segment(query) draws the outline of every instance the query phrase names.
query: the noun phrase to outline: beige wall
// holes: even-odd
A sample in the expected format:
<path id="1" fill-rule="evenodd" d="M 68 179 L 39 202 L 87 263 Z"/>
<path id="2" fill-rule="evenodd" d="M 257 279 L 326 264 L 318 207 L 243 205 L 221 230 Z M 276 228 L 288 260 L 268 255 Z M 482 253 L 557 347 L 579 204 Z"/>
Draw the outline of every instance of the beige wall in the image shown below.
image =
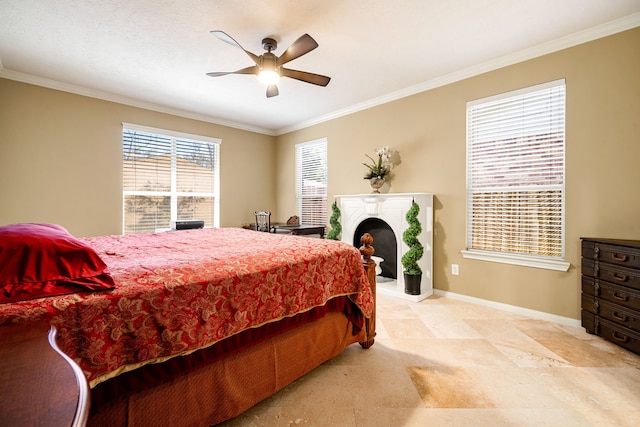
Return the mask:
<path id="1" fill-rule="evenodd" d="M 471 78 L 285 135 L 277 137 L 277 191 L 279 212 L 295 211 L 294 186 L 294 144 L 327 136 L 329 163 L 329 195 L 370 193 L 368 182 L 363 179 L 365 154 L 373 155 L 374 149 L 387 144 L 398 150 L 402 159 L 388 192 L 430 192 L 435 194 L 434 287 L 438 289 L 578 319 L 580 314 L 580 236 L 640 239 L 640 166 L 640 27 L 632 30 Z M 459 251 L 465 249 L 466 105 L 467 101 L 566 77 L 567 97 L 566 149 L 566 258 L 572 264 L 568 273 L 464 259 Z M 449 275 L 451 263 L 460 264 L 460 276 Z"/>
<path id="2" fill-rule="evenodd" d="M 579 237 L 584 236 L 640 239 L 640 200 L 637 190 L 640 180 L 640 28 L 636 29 L 435 89 L 285 135 L 273 137 L 6 80 L 0 78 L 0 224 L 31 221 L 60 223 L 80 237 L 121 232 L 122 201 L 121 192 L 121 122 L 125 122 L 221 138 L 221 226 L 236 226 L 251 220 L 254 209 L 271 209 L 276 220 L 285 220 L 295 212 L 295 177 L 294 144 L 322 137 L 329 138 L 329 195 L 365 193 L 371 190 L 363 178 L 365 153 L 372 155 L 375 148 L 388 144 L 399 151 L 402 159 L 388 192 L 431 192 L 435 194 L 434 288 L 574 318 L 580 318 Z M 567 176 L 566 253 L 571 269 L 566 273 L 462 259 L 460 252 L 465 246 L 465 109 L 467 101 L 564 77 L 567 83 Z M 450 276 L 450 263 L 460 264 L 460 276 Z"/>
<path id="3" fill-rule="evenodd" d="M 274 137 L 184 118 L 44 88 L 0 78 L 0 225 L 19 222 L 51 222 L 61 224 L 76 236 L 86 236 L 122 233 L 122 123 L 125 122 L 223 139 L 221 149 L 221 226 L 238 226 L 245 222 L 253 221 L 253 211 L 260 209 L 275 210 L 275 168 Z"/>

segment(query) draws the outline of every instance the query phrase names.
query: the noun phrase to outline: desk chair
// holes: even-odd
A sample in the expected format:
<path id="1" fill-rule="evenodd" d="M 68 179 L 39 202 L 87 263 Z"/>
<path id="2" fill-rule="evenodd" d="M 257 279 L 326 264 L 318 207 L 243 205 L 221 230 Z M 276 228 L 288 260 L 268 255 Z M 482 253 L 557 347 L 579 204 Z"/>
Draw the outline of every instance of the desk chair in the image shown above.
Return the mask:
<path id="1" fill-rule="evenodd" d="M 269 232 L 271 231 L 271 226 L 270 219 L 271 213 L 264 211 L 254 211 L 255 219 L 255 227 L 256 231 Z"/>

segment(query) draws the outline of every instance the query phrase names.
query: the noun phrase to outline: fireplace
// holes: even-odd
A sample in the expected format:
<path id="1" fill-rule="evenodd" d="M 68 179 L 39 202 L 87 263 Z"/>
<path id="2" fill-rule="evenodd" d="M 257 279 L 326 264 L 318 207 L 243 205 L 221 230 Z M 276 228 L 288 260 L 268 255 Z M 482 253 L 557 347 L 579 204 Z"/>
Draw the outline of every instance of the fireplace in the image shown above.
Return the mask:
<path id="1" fill-rule="evenodd" d="M 361 235 L 366 232 L 370 233 L 374 239 L 375 256 L 384 259 L 380 264 L 381 270 L 377 278 L 379 292 L 417 301 L 424 299 L 433 293 L 432 263 L 433 239 L 433 195 L 426 193 L 394 193 L 390 194 L 336 195 L 336 200 L 341 212 L 342 235 L 340 240 L 359 247 Z M 422 226 L 422 232 L 418 237 L 424 248 L 424 254 L 418 263 L 422 270 L 422 280 L 419 295 L 409 295 L 404 293 L 404 280 L 401 261 L 401 257 L 408 249 L 401 236 L 408 226 L 406 219 L 406 214 L 413 200 L 420 206 L 420 212 L 418 218 Z"/>

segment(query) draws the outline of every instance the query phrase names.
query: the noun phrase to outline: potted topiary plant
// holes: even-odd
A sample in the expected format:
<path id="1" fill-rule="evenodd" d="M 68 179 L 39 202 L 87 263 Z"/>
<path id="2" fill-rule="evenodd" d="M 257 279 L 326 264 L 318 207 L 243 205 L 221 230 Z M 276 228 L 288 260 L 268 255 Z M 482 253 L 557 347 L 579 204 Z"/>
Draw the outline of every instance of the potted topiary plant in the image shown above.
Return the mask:
<path id="1" fill-rule="evenodd" d="M 341 225 L 339 220 L 341 213 L 335 201 L 332 205 L 332 214 L 330 218 L 330 224 L 332 228 L 329 232 L 326 237 L 327 239 L 338 240 L 339 236 L 341 232 Z"/>
<path id="2" fill-rule="evenodd" d="M 418 204 L 412 201 L 412 205 L 406 215 L 406 219 L 409 225 L 403 234 L 403 241 L 410 249 L 401 257 L 401 261 L 403 268 L 405 293 L 411 295 L 420 295 L 420 291 L 422 270 L 417 262 L 423 256 L 424 248 L 417 237 L 422 231 L 421 225 L 417 217 L 420 210 Z"/>

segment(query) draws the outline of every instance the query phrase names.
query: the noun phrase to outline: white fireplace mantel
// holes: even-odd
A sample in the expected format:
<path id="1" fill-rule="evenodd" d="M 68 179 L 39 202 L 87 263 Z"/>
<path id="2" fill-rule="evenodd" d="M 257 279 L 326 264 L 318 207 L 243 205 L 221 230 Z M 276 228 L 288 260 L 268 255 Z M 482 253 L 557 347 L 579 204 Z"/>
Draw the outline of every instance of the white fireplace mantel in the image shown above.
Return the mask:
<path id="1" fill-rule="evenodd" d="M 415 301 L 420 301 L 433 294 L 433 279 L 432 275 L 433 253 L 433 195 L 428 193 L 392 193 L 388 194 L 373 194 L 341 195 L 335 196 L 341 215 L 340 223 L 342 227 L 341 240 L 353 245 L 356 230 L 363 221 L 370 218 L 377 218 L 385 222 L 392 230 L 398 243 L 397 254 L 397 280 L 389 280 L 383 277 L 379 277 L 377 289 L 379 293 L 385 293 Z M 406 214 L 414 200 L 419 206 L 420 210 L 418 218 L 422 227 L 422 233 L 417 237 L 424 248 L 424 254 L 418 263 L 423 272 L 421 286 L 419 295 L 409 295 L 404 292 L 404 280 L 401 261 L 402 255 L 408 251 L 408 247 L 402 240 L 402 236 L 407 227 Z M 372 246 L 376 247 L 375 240 Z"/>

